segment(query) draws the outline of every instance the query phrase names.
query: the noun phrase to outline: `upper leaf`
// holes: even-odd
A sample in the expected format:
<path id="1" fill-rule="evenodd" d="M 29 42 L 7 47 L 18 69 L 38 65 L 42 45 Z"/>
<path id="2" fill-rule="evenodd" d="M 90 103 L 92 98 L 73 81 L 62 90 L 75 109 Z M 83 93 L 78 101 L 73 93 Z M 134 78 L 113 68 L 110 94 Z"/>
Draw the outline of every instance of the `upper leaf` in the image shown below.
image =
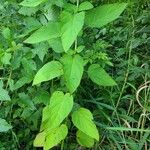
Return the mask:
<path id="1" fill-rule="evenodd" d="M 83 60 L 81 56 L 77 54 L 78 55 L 71 56 L 66 54 L 66 55 L 63 56 L 62 60 L 64 72 L 64 76 L 66 83 L 67 88 L 69 89 L 70 93 L 72 93 L 76 90 L 80 83 L 82 77 L 83 71 L 83 64 L 84 66 Z"/>
<path id="2" fill-rule="evenodd" d="M 20 5 L 27 7 L 35 7 L 44 2 L 45 1 L 47 0 L 25 0 L 21 2 Z"/>
<path id="3" fill-rule="evenodd" d="M 98 142 L 99 138 L 99 134 L 97 129 L 96 126 L 92 120 L 93 120 L 93 117 L 91 113 L 88 109 L 82 108 L 78 109 L 78 110 L 73 112 L 72 117 L 73 124 L 80 130 L 84 133 L 93 138 L 97 140 Z"/>
<path id="4" fill-rule="evenodd" d="M 81 13 L 78 13 L 72 16 L 71 19 L 70 19 L 63 25 L 62 30 L 61 29 L 62 34 L 61 38 L 63 47 L 65 52 L 67 52 L 70 48 L 74 42 L 77 37 L 77 36 L 81 30 L 84 24 L 84 20 L 85 14 L 84 12 L 79 12 Z"/>
<path id="5" fill-rule="evenodd" d="M 48 105 L 48 106 L 44 108 L 43 112 L 42 125 L 42 130 L 45 129 L 49 128 L 50 129 L 58 127 L 62 121 L 66 118 L 71 111 L 73 106 L 73 99 L 72 95 L 71 95 L 68 93 L 64 95 L 64 93 L 59 91 L 55 91 L 57 92 L 54 92 L 50 100 L 50 105 Z"/>
<path id="6" fill-rule="evenodd" d="M 23 42 L 32 44 L 37 43 L 51 39 L 55 38 L 60 37 L 60 30 L 61 32 L 60 28 L 60 24 L 57 22 L 49 22 L 47 25 L 43 26 L 32 34 L 32 35 Z"/>
<path id="7" fill-rule="evenodd" d="M 63 70 L 62 65 L 60 62 L 56 61 L 52 61 L 46 64 L 39 70 L 35 76 L 33 81 L 33 85 L 35 85 L 41 83 L 41 82 L 50 80 L 56 77 L 58 77 L 62 75 L 63 74 Z"/>
<path id="8" fill-rule="evenodd" d="M 12 128 L 12 126 L 7 123 L 6 120 L 0 118 L 0 132 L 5 132 Z"/>
<path id="9" fill-rule="evenodd" d="M 88 74 L 91 80 L 95 83 L 99 85 L 106 86 L 112 86 L 117 85 L 115 81 L 110 77 L 112 76 L 108 76 L 110 75 L 101 67 L 100 66 L 99 64 L 93 64 L 89 67 L 88 72 Z"/>
<path id="10" fill-rule="evenodd" d="M 53 147 L 60 143 L 63 139 L 64 140 L 68 133 L 68 129 L 66 125 L 64 124 L 63 124 L 59 127 L 58 127 L 55 129 L 51 131 L 47 134 L 45 143 L 44 144 L 44 150 L 48 150 Z"/>
<path id="11" fill-rule="evenodd" d="M 127 3 L 115 3 L 113 4 L 108 4 L 101 6 L 97 7 L 86 12 L 85 23 L 86 24 L 90 27 L 101 27 L 113 21 L 118 18 L 121 13 L 123 12 L 127 5 Z"/>
<path id="12" fill-rule="evenodd" d="M 93 8 L 93 6 L 90 2 L 86 1 L 84 2 L 82 2 L 79 6 L 78 11 L 88 10 Z"/>

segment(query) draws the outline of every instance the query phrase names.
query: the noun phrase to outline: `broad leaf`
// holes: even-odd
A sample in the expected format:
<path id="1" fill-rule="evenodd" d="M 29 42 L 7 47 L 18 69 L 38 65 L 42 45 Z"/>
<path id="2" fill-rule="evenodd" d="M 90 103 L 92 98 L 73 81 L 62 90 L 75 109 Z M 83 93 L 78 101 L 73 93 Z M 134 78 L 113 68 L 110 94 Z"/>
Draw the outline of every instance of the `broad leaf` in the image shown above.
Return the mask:
<path id="1" fill-rule="evenodd" d="M 8 95 L 8 91 L 4 89 L 1 87 L 0 88 L 0 101 L 6 101 L 10 100 L 10 96 Z"/>
<path id="2" fill-rule="evenodd" d="M 38 133 L 34 141 L 33 145 L 36 147 L 43 147 L 45 142 L 45 140 L 46 136 L 45 138 L 46 134 L 45 132 L 40 132 L 42 133 Z"/>
<path id="3" fill-rule="evenodd" d="M 93 6 L 90 2 L 86 1 L 84 2 L 82 2 L 79 6 L 78 11 L 88 10 L 93 8 Z"/>
<path id="4" fill-rule="evenodd" d="M 71 95 L 68 93 L 64 95 L 64 93 L 60 91 L 55 91 L 57 92 L 54 92 L 50 100 L 50 105 L 48 105 L 48 106 L 44 108 L 43 112 L 42 125 L 42 129 L 50 128 L 48 129 L 50 129 L 58 127 L 63 120 L 68 116 L 72 109 L 73 105 L 73 99 L 72 95 Z"/>
<path id="5" fill-rule="evenodd" d="M 81 13 L 78 13 L 72 16 L 71 19 L 67 20 L 69 21 L 63 25 L 62 30 L 61 29 L 62 34 L 61 38 L 63 47 L 66 53 L 68 51 L 76 39 L 84 24 L 84 20 L 85 14 L 84 12 L 79 12 Z"/>
<path id="6" fill-rule="evenodd" d="M 1 59 L 1 62 L 5 65 L 10 65 L 10 61 L 12 56 L 11 53 L 8 53 L 6 51 Z"/>
<path id="7" fill-rule="evenodd" d="M 23 42 L 28 43 L 32 44 L 37 43 L 51 39 L 55 38 L 60 37 L 60 24 L 57 22 L 49 22 L 47 25 L 43 26 L 32 34 L 32 35 Z"/>
<path id="8" fill-rule="evenodd" d="M 90 148 L 91 147 L 93 147 L 94 143 L 94 139 L 82 132 L 83 131 L 78 130 L 76 136 L 77 136 L 76 139 L 77 137 L 77 142 L 82 146 Z"/>
<path id="9" fill-rule="evenodd" d="M 47 53 L 49 48 L 49 45 L 47 43 L 43 42 L 44 43 L 39 43 L 35 45 L 35 48 L 31 51 L 35 54 L 38 55 L 39 59 L 43 62 L 44 57 Z"/>
<path id="10" fill-rule="evenodd" d="M 3 35 L 5 39 L 10 40 L 11 40 L 11 30 L 8 28 L 4 28 L 2 31 L 2 35 Z"/>
<path id="11" fill-rule="evenodd" d="M 75 126 L 84 133 L 91 137 L 92 138 L 96 139 L 98 142 L 99 138 L 99 134 L 97 129 L 96 126 L 92 120 L 93 120 L 93 117 L 91 113 L 88 109 L 82 108 L 78 109 L 78 110 L 73 112 L 72 117 L 72 121 Z"/>
<path id="12" fill-rule="evenodd" d="M 61 40 L 61 38 L 54 38 L 56 39 L 52 39 L 48 40 L 48 42 L 50 46 L 56 53 L 60 53 L 64 52 Z"/>
<path id="13" fill-rule="evenodd" d="M 52 61 L 46 64 L 39 70 L 35 76 L 33 83 L 33 85 L 35 85 L 40 83 L 44 81 L 47 81 L 60 76 L 63 74 L 62 64 L 60 62 L 56 61 Z"/>
<path id="14" fill-rule="evenodd" d="M 48 150 L 57 145 L 63 140 L 64 140 L 68 133 L 68 129 L 66 125 L 64 124 L 63 124 L 59 127 L 58 127 L 55 129 L 49 132 L 48 133 L 46 137 L 46 140 L 44 144 L 44 150 Z"/>
<path id="15" fill-rule="evenodd" d="M 6 120 L 0 118 L 0 132 L 7 132 L 8 130 L 12 128 L 12 126 L 7 123 Z"/>
<path id="16" fill-rule="evenodd" d="M 62 59 L 63 66 L 64 72 L 64 76 L 66 83 L 67 88 L 69 89 L 70 93 L 72 93 L 76 90 L 80 83 L 82 77 L 83 71 L 83 60 L 81 56 L 80 55 L 76 55 L 72 56 L 66 54 Z"/>
<path id="17" fill-rule="evenodd" d="M 117 85 L 115 81 L 110 77 L 112 76 L 108 76 L 110 75 L 101 67 L 100 66 L 99 64 L 94 64 L 90 66 L 88 70 L 88 74 L 91 80 L 95 83 L 102 86 L 112 86 Z"/>
<path id="18" fill-rule="evenodd" d="M 35 7 L 42 3 L 46 1 L 47 0 L 25 0 L 21 2 L 20 5 L 27 7 Z"/>
<path id="19" fill-rule="evenodd" d="M 86 12 L 85 23 L 86 24 L 90 27 L 98 27 L 98 28 L 103 26 L 113 21 L 118 18 L 121 13 L 123 12 L 127 5 L 127 3 L 115 3 L 113 4 L 106 4 L 102 6 L 97 7 Z"/>

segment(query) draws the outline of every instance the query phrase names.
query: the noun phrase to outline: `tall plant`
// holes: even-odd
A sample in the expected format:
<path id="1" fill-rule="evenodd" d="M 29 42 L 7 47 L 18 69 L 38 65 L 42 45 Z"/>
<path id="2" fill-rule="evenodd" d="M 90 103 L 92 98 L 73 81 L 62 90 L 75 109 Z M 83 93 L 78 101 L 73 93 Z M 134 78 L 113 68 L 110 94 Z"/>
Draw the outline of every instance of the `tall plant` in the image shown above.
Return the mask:
<path id="1" fill-rule="evenodd" d="M 113 86 L 117 84 L 108 73 L 101 66 L 101 64 L 97 63 L 91 64 L 86 62 L 85 57 L 81 54 L 85 49 L 85 45 L 79 45 L 78 39 L 79 35 L 81 37 L 83 32 L 85 28 L 100 28 L 118 18 L 125 8 L 127 4 L 125 3 L 117 3 L 100 6 L 94 8 L 93 4 L 88 1 L 85 1 L 81 3 L 77 0 L 76 5 L 59 0 L 49 2 L 46 0 L 25 0 L 19 4 L 26 7 L 37 7 L 37 6 L 49 3 L 52 5 L 56 5 L 60 8 L 58 13 L 53 15 L 56 16 L 49 18 L 48 22 L 28 37 L 24 42 L 30 44 L 34 44 L 47 41 L 55 53 L 56 55 L 62 56 L 45 64 L 37 73 L 34 78 L 33 82 L 33 86 L 39 85 L 43 82 L 53 80 L 51 79 L 57 78 L 61 79 L 61 82 L 65 84 L 65 90 L 57 90 L 52 93 L 49 104 L 43 109 L 42 121 L 41 125 L 40 132 L 36 137 L 34 141 L 34 147 L 44 147 L 44 150 L 47 150 L 55 146 L 65 139 L 68 133 L 68 128 L 66 118 L 71 118 L 73 124 L 77 129 L 76 138 L 78 143 L 82 146 L 88 147 L 92 147 L 95 141 L 99 141 L 99 133 L 97 128 L 93 120 L 93 116 L 91 112 L 87 109 L 82 107 L 74 107 L 74 96 L 77 89 L 82 79 L 84 72 L 88 74 L 89 78 L 95 83 L 101 86 Z M 60 83 L 60 88 L 62 85 Z M 88 68 L 87 70 L 84 68 Z"/>

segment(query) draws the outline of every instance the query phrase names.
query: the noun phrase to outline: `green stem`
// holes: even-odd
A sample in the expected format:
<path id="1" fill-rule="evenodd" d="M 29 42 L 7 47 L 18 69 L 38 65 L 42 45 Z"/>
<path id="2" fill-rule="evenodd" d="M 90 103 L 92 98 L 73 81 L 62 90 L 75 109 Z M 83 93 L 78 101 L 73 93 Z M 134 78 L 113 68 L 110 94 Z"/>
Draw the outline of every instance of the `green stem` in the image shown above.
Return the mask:
<path id="1" fill-rule="evenodd" d="M 61 150 L 65 149 L 64 148 L 64 139 L 61 143 Z"/>
<path id="2" fill-rule="evenodd" d="M 77 0 L 77 9 L 79 6 L 79 0 Z"/>

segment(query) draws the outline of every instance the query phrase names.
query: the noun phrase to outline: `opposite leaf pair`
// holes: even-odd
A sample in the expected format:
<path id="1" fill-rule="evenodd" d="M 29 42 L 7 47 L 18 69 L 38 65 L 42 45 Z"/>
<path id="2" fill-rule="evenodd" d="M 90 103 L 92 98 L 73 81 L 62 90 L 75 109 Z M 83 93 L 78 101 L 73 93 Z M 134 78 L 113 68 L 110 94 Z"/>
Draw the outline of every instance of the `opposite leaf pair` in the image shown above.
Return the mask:
<path id="1" fill-rule="evenodd" d="M 67 125 L 65 124 L 61 124 L 64 120 L 70 113 L 73 107 L 73 96 L 68 93 L 64 95 L 64 93 L 60 91 L 55 91 L 57 92 L 54 92 L 50 100 L 50 104 L 45 107 L 43 111 L 43 114 L 41 127 L 41 131 L 37 136 L 34 142 L 34 146 L 39 147 L 44 147 L 44 150 L 47 150 L 55 146 L 61 142 L 63 140 L 64 140 L 67 135 L 68 131 Z M 93 118 L 92 113 L 88 110 L 84 108 L 79 108 L 79 109 L 73 112 L 72 115 L 72 121 L 74 125 L 78 128 L 77 136 L 77 140 L 80 144 L 84 146 L 89 147 L 93 146 L 94 142 L 94 139 L 98 141 L 99 139 L 99 134 L 97 129 L 93 121 L 92 122 Z M 90 142 L 84 143 L 83 139 Z"/>
<path id="2" fill-rule="evenodd" d="M 38 84 L 44 81 L 47 81 L 52 79 L 63 75 L 64 79 L 65 79 L 65 83 L 67 87 L 70 92 L 71 93 L 72 93 L 76 90 L 80 83 L 82 77 L 83 71 L 83 66 L 84 66 L 83 62 L 83 58 L 79 55 L 77 54 L 72 56 L 72 55 L 65 54 L 61 59 L 59 63 L 59 61 L 52 61 L 46 64 L 39 70 L 34 79 L 33 84 L 34 85 Z"/>

